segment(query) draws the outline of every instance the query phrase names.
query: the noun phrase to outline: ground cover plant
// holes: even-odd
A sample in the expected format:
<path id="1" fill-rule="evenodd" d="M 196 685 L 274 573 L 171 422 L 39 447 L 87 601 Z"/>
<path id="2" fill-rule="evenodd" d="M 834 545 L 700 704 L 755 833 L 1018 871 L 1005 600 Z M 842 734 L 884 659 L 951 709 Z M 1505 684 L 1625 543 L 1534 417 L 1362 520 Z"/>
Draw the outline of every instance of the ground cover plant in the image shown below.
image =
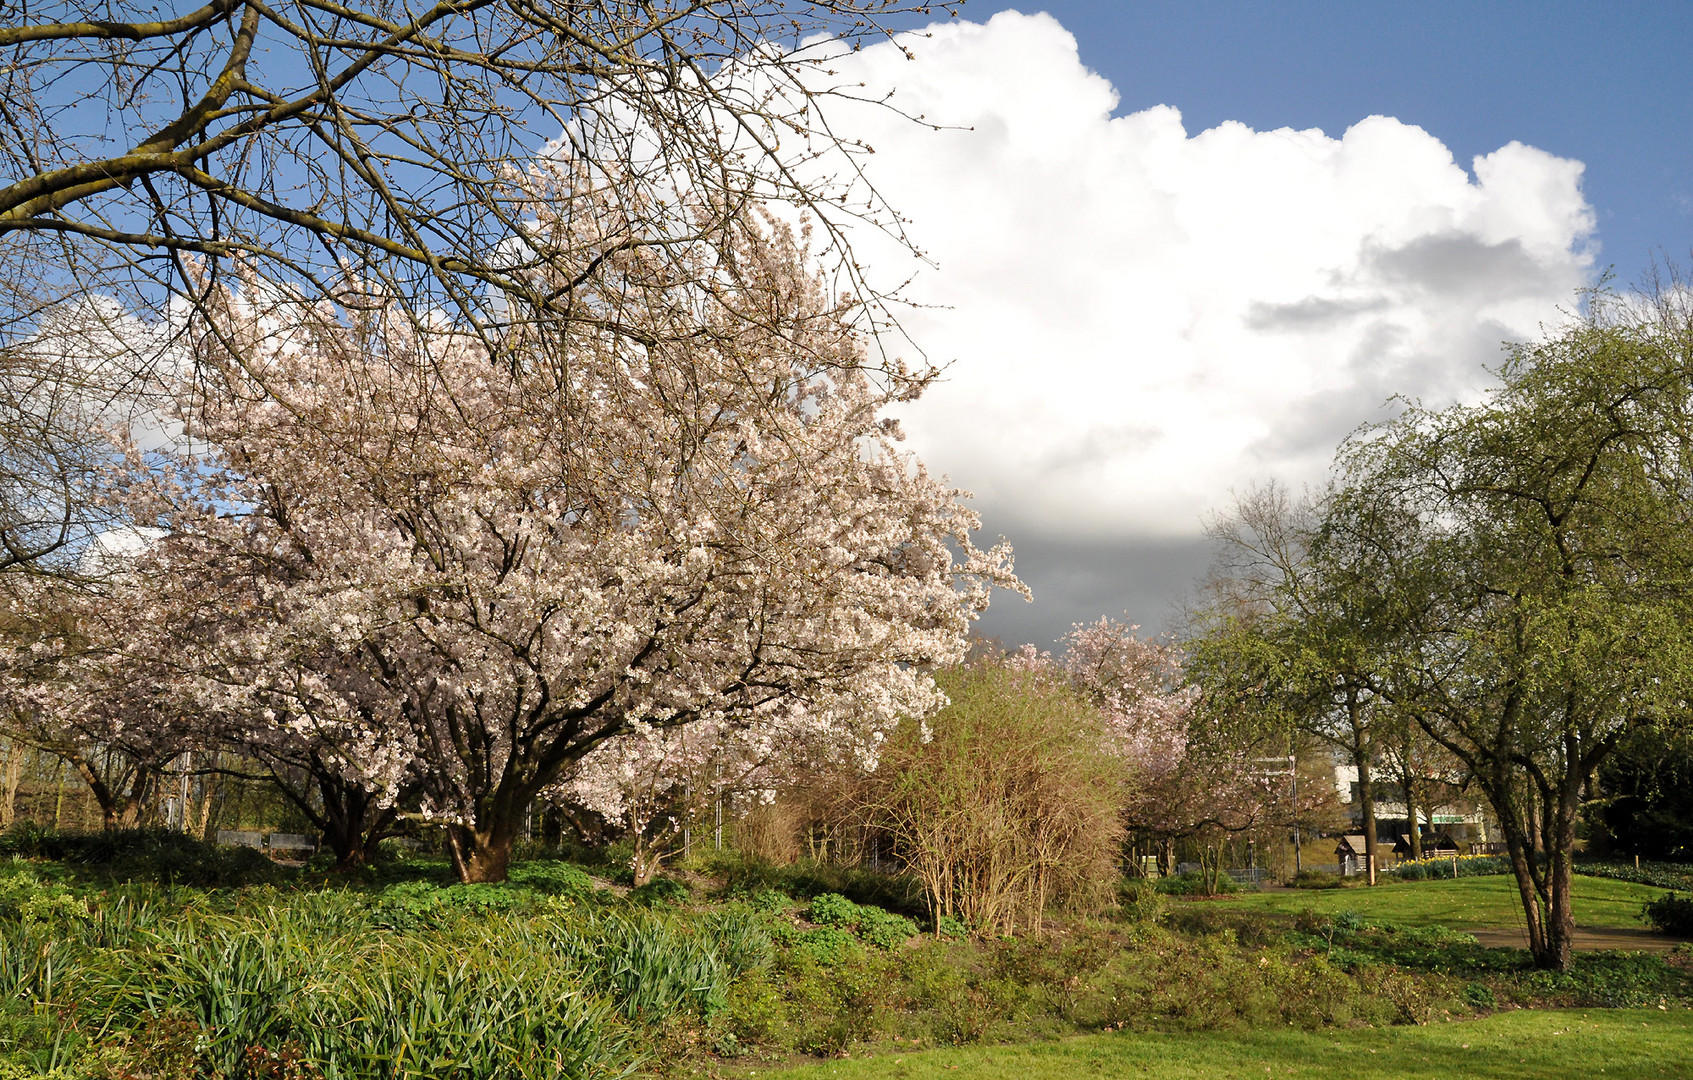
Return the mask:
<path id="1" fill-rule="evenodd" d="M 1496 875 L 1513 873 L 1509 860 L 1501 856 L 1475 855 L 1435 855 L 1403 862 L 1381 869 L 1384 875 L 1402 881 Z"/>
<path id="2" fill-rule="evenodd" d="M 663 877 L 637 890 L 613 886 L 593 868 L 545 858 L 519 862 L 503 885 L 458 884 L 444 857 L 411 857 L 348 876 L 264 866 L 210 888 L 167 882 L 154 865 L 223 857 L 202 846 L 118 834 L 103 841 L 114 862 L 11 857 L 0 864 L 0 1077 L 51 1074 L 63 1080 L 132 1077 L 420 1077 L 425 1075 L 615 1077 L 645 1072 L 690 1073 L 817 1057 L 1052 1040 L 1089 1032 L 1211 1033 L 1234 1053 L 1296 1053 L 1300 1038 L 1352 1039 L 1364 1032 L 1471 1018 L 1518 1006 L 1682 1006 L 1691 996 L 1681 957 L 1582 954 L 1569 973 L 1538 971 L 1524 949 L 1489 949 L 1439 919 L 1464 891 L 1509 883 L 1504 877 L 1193 900 L 1127 881 L 1103 916 L 1051 921 L 1040 935 L 972 939 L 961 925 L 920 923 L 920 891 L 897 877 L 822 865 L 762 866 L 748 857 L 696 863 L 684 882 Z M 1599 896 L 1657 889 L 1621 882 L 1586 879 Z M 35 837 L 38 850 L 87 851 L 69 840 Z M 1246 1033 L 1274 1031 L 1292 1042 L 1257 1047 Z M 905 896 L 904 910 L 874 901 Z"/>
<path id="3" fill-rule="evenodd" d="M 1685 864 L 1657 862 L 1643 862 L 1639 863 L 1591 860 L 1578 863 L 1577 872 L 1582 875 L 1628 881 L 1693 892 L 1693 869 Z"/>

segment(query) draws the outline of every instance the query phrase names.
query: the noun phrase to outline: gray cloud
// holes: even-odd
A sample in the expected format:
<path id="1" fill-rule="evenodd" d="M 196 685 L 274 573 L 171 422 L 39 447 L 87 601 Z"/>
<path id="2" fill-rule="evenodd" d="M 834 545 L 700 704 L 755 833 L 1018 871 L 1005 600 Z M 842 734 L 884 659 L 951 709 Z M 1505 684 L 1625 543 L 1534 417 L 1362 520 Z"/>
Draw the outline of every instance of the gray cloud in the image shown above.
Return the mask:
<path id="1" fill-rule="evenodd" d="M 1390 302 L 1384 297 L 1340 299 L 1312 296 L 1296 302 L 1283 304 L 1255 302 L 1250 307 L 1244 321 L 1247 327 L 1254 330 L 1290 332 L 1325 332 L 1359 316 L 1383 310 Z"/>
<path id="2" fill-rule="evenodd" d="M 1038 458 L 1038 466 L 1044 472 L 1068 471 L 1096 466 L 1145 449 L 1163 434 L 1156 428 L 1145 425 L 1122 425 L 1120 426 L 1091 428 L 1081 432 L 1078 436 L 1049 449 Z"/>
<path id="3" fill-rule="evenodd" d="M 1516 238 L 1491 244 L 1471 234 L 1445 233 L 1421 237 L 1398 248 L 1367 248 L 1363 257 L 1367 271 L 1388 284 L 1409 286 L 1434 295 L 1496 300 L 1520 296 L 1543 295 L 1562 286 L 1564 268 L 1542 257 L 1537 258 Z"/>
<path id="4" fill-rule="evenodd" d="M 1393 410 L 1389 399 L 1410 387 L 1420 388 L 1429 385 L 1428 371 L 1451 362 L 1451 357 L 1433 357 L 1410 352 L 1410 336 L 1402 327 L 1383 321 L 1370 326 L 1354 349 L 1345 369 L 1353 380 L 1345 385 L 1296 399 L 1274 421 L 1271 433 L 1254 444 L 1251 451 L 1258 459 L 1269 462 L 1329 455 L 1345 437 L 1362 424 L 1386 418 Z"/>

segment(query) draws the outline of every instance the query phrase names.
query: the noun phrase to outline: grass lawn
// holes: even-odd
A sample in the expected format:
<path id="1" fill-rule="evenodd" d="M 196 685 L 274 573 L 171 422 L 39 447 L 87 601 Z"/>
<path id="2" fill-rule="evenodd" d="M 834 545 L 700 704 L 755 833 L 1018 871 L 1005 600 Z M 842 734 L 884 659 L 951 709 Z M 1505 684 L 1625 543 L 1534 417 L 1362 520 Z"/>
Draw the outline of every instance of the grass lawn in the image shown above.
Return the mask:
<path id="1" fill-rule="evenodd" d="M 1456 930 L 1493 929 L 1520 932 L 1523 920 L 1515 879 L 1507 874 L 1450 880 L 1396 882 L 1375 886 L 1325 890 L 1283 889 L 1241 894 L 1221 900 L 1193 901 L 1223 908 L 1253 909 L 1296 916 L 1307 908 L 1323 916 L 1350 909 L 1368 918 L 1416 926 L 1440 926 Z M 1576 874 L 1573 882 L 1575 919 L 1578 927 L 1643 929 L 1645 925 L 1638 917 L 1643 904 L 1669 891 L 1662 888 Z"/>
<path id="2" fill-rule="evenodd" d="M 739 1080 L 1019 1080 L 1068 1080 L 1072 1078 L 1148 1078 L 1152 1080 L 1240 1080 L 1256 1076 L 1380 1080 L 1479 1078 L 1483 1080 L 1531 1080 L 1607 1076 L 1644 1080 L 1685 1076 L 1693 1054 L 1693 1012 L 1650 1010 L 1514 1010 L 1479 1020 L 1425 1026 L 1308 1032 L 1289 1030 L 1171 1034 L 1119 1033 L 1043 1043 L 899 1053 L 884 1051 L 874 1058 L 834 1061 L 788 1069 L 735 1068 L 719 1074 Z"/>

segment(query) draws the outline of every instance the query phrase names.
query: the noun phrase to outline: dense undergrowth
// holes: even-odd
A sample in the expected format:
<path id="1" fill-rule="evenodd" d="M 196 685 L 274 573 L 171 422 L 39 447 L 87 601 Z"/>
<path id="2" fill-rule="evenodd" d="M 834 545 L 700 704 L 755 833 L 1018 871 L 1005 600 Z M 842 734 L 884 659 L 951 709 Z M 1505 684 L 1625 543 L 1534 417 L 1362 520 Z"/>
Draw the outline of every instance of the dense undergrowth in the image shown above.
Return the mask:
<path id="1" fill-rule="evenodd" d="M 1128 883 L 1107 918 L 1051 926 L 1041 937 L 972 941 L 958 925 L 923 927 L 910 883 L 864 870 L 729 860 L 634 890 L 613 889 L 581 867 L 551 859 L 520 862 L 504 886 L 452 885 L 440 860 L 414 859 L 374 867 L 352 880 L 274 867 L 153 833 L 88 839 L 7 836 L 11 856 L 0 861 L 0 1077 L 150 1078 L 595 1077 L 688 1068 L 708 1059 L 835 1055 L 868 1043 L 926 1046 L 1051 1037 L 1075 1032 L 1421 1023 L 1519 1004 L 1627 1005 L 1685 1000 L 1688 984 L 1676 963 L 1640 956 L 1585 955 L 1567 976 L 1533 971 L 1521 950 L 1483 949 L 1465 934 L 1370 923 L 1349 913 L 1292 920 L 1171 897 Z"/>

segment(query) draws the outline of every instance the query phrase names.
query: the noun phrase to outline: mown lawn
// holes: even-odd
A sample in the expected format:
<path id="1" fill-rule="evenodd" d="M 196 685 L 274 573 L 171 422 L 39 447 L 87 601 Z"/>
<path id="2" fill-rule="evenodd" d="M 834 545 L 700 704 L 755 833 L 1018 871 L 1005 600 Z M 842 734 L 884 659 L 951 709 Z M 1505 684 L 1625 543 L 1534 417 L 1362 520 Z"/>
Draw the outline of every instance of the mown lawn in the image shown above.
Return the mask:
<path id="1" fill-rule="evenodd" d="M 1394 882 L 1375 886 L 1325 890 L 1277 889 L 1214 900 L 1192 901 L 1222 908 L 1252 909 L 1294 916 L 1308 909 L 1327 917 L 1341 911 L 1354 911 L 1368 919 L 1418 926 L 1439 926 L 1456 930 L 1493 929 L 1516 932 L 1524 921 L 1514 877 L 1499 875 L 1449 880 Z M 1577 875 L 1573 882 L 1575 919 L 1579 927 L 1642 929 L 1645 925 L 1638 916 L 1644 903 L 1669 891 L 1660 888 L 1608 879 Z"/>
<path id="2" fill-rule="evenodd" d="M 1642 1080 L 1687 1076 L 1693 1057 L 1693 1012 L 1646 1010 L 1519 1010 L 1477 1020 L 1424 1026 L 1307 1032 L 1288 1029 L 1205 1033 L 1120 1033 L 1014 1046 L 882 1053 L 872 1057 L 777 1069 L 755 1067 L 726 1069 L 718 1075 L 743 1080 L 1064 1080 L 1071 1078 L 1147 1078 L 1151 1080 L 1240 1080 L 1256 1076 L 1354 1080 L 1408 1080 L 1412 1078 L 1506 1080 L 1611 1076 Z"/>

